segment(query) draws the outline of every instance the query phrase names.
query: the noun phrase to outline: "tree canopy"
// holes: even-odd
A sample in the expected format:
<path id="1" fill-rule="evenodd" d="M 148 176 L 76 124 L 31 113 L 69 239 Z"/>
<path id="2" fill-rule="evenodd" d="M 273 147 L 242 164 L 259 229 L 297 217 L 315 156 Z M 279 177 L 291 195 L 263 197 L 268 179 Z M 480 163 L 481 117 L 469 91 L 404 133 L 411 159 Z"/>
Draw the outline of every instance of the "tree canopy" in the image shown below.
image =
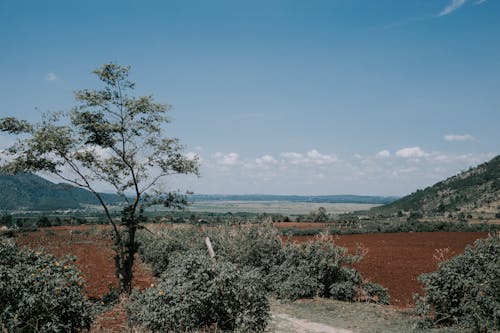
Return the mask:
<path id="1" fill-rule="evenodd" d="M 161 181 L 165 177 L 180 174 L 198 174 L 198 158 L 189 158 L 183 152 L 184 148 L 176 138 L 167 137 L 164 132 L 164 124 L 171 122 L 166 114 L 172 106 L 155 102 L 152 96 L 142 96 L 136 97 L 132 94 L 135 84 L 128 79 L 130 68 L 112 63 L 108 63 L 93 71 L 102 83 L 102 87 L 98 89 L 84 89 L 75 92 L 76 106 L 65 112 L 50 112 L 43 114 L 40 122 L 32 123 L 12 117 L 0 118 L 0 130 L 19 136 L 17 142 L 6 151 L 10 156 L 2 163 L 2 170 L 9 173 L 28 172 L 46 172 L 56 176 L 67 182 L 90 191 L 97 197 L 115 231 L 115 242 L 117 253 L 117 269 L 123 291 L 130 292 L 133 257 L 136 251 L 135 232 L 140 226 L 142 209 L 141 204 L 154 202 L 177 208 L 185 204 L 185 199 L 165 189 Z M 107 205 L 97 190 L 102 183 L 109 185 L 128 202 L 122 213 L 122 217 L 119 224 L 110 216 Z"/>

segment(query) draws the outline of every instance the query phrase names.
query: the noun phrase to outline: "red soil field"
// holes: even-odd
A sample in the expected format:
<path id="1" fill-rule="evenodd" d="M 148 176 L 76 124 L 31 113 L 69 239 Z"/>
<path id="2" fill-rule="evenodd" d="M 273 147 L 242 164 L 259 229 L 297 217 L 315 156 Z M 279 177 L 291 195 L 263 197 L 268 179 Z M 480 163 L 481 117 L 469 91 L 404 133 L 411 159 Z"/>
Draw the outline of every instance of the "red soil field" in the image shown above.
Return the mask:
<path id="1" fill-rule="evenodd" d="M 321 229 L 326 228 L 331 225 L 334 225 L 332 224 L 327 223 L 309 222 L 274 222 L 273 226 L 280 229 L 293 228 L 301 230 L 316 229 Z"/>
<path id="2" fill-rule="evenodd" d="M 471 232 L 425 232 L 421 233 L 397 233 L 375 234 L 364 234 L 336 236 L 334 242 L 338 245 L 347 248 L 353 254 L 358 244 L 362 246 L 369 251 L 362 260 L 353 266 L 361 272 L 363 278 L 380 284 L 389 289 L 391 297 L 391 304 L 400 307 L 408 307 L 414 304 L 412 297 L 413 293 L 422 293 L 422 285 L 417 279 L 420 274 L 435 271 L 438 263 L 434 257 L 437 249 L 447 249 L 445 255 L 447 259 L 462 253 L 467 245 L 472 244 L 477 239 L 487 237 L 487 233 Z M 293 241 L 302 242 L 313 239 L 315 236 L 296 236 Z"/>
<path id="3" fill-rule="evenodd" d="M 334 241 L 337 245 L 345 247 L 354 252 L 358 244 L 363 246 L 368 252 L 361 262 L 354 265 L 366 279 L 379 283 L 390 290 L 392 305 L 399 307 L 407 307 L 413 305 L 412 294 L 423 291 L 417 277 L 422 273 L 434 271 L 437 267 L 437 262 L 434 258 L 437 249 L 450 249 L 446 253 L 447 259 L 463 252 L 466 245 L 471 244 L 477 239 L 487 237 L 487 233 L 470 233 L 434 232 L 426 233 L 368 234 L 335 236 Z M 86 281 L 86 294 L 90 297 L 99 298 L 108 293 L 110 285 L 117 286 L 113 256 L 112 241 L 104 236 L 109 226 L 90 226 L 65 226 L 39 229 L 35 232 L 19 234 L 17 244 L 35 248 L 44 247 L 45 251 L 61 257 L 69 254 L 76 257 L 76 263 Z M 117 332 L 127 329 L 126 316 L 123 309 L 120 304 L 113 309 L 101 315 L 93 325 L 91 332 Z M 156 281 L 150 271 L 138 260 L 134 272 L 134 288 L 144 289 Z M 312 228 L 311 223 L 284 225 L 280 223 L 279 227 Z M 293 241 L 303 242 L 314 238 L 314 236 L 296 236 Z M 315 222 L 314 227 L 320 227 Z"/>
<path id="4" fill-rule="evenodd" d="M 114 253 L 111 240 L 104 237 L 101 230 L 111 230 L 106 226 L 62 226 L 60 227 L 42 228 L 35 232 L 21 233 L 17 239 L 18 245 L 29 247 L 33 249 L 43 247 L 47 253 L 51 253 L 58 257 L 69 255 L 76 257 L 75 264 L 81 272 L 86 282 L 85 289 L 86 295 L 90 298 L 101 298 L 109 292 L 110 286 L 118 287 L 118 280 L 115 274 Z M 99 316 L 92 327 L 91 332 L 119 332 L 127 329 L 126 314 L 119 303 L 115 308 Z M 138 259 L 134 268 L 134 277 L 133 284 L 134 288 L 143 289 L 150 286 L 155 281 L 152 275 Z M 71 235 L 69 230 L 74 231 Z"/>

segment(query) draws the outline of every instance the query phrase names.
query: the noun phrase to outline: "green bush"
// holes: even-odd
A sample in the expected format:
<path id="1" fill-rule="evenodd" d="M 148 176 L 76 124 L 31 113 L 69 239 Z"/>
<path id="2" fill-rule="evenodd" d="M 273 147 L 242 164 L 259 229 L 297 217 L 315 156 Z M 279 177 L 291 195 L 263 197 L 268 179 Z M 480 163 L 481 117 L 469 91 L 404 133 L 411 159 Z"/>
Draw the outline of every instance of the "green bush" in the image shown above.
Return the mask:
<path id="1" fill-rule="evenodd" d="M 272 268 L 282 260 L 282 245 L 280 236 L 278 230 L 273 227 L 271 223 L 264 223 L 266 224 L 251 226 L 239 226 L 212 228 L 208 233 L 214 248 L 217 257 L 241 266 L 245 266 L 258 269 L 268 285 L 267 278 Z"/>
<path id="2" fill-rule="evenodd" d="M 142 260 L 152 265 L 153 273 L 158 276 L 167 270 L 169 264 L 170 258 L 173 254 L 191 249 L 201 249 L 203 245 L 203 241 L 200 233 L 192 229 L 174 229 L 163 232 L 160 236 L 142 232 L 137 235 L 137 241 L 140 245 L 138 251 Z"/>
<path id="3" fill-rule="evenodd" d="M 370 282 L 366 282 L 362 284 L 362 289 L 365 294 L 365 301 L 382 304 L 386 304 L 386 305 L 390 304 L 390 297 L 388 291 L 388 289 L 376 283 Z M 364 299 L 359 299 L 362 300 Z"/>
<path id="4" fill-rule="evenodd" d="M 67 261 L 59 260 L 52 256 L 16 247 L 13 243 L 0 239 L 0 330 L 11 332 L 75 332 L 89 327 L 91 322 L 90 305 L 83 297 L 83 282 L 80 278 L 78 272 Z"/>
<path id="5" fill-rule="evenodd" d="M 189 251 L 185 253 L 177 253 L 170 258 L 169 268 L 162 276 L 158 285 L 142 292 L 134 292 L 131 297 L 131 301 L 128 306 L 129 317 L 132 323 L 156 332 L 183 332 L 206 328 L 215 325 L 220 329 L 225 330 L 248 332 L 260 332 L 265 329 L 270 315 L 267 294 L 258 272 L 242 269 L 231 263 L 223 261 L 212 262 L 205 252 Z"/>
<path id="6" fill-rule="evenodd" d="M 427 316 L 432 314 L 433 322 L 443 324 L 447 323 L 472 328 L 479 332 L 498 332 L 500 328 L 500 236 L 496 235 L 485 239 L 477 240 L 472 247 L 468 246 L 463 254 L 441 264 L 436 272 L 421 275 L 420 279 L 424 284 L 426 295 L 418 297 L 417 308 L 419 313 Z"/>
<path id="7" fill-rule="evenodd" d="M 274 266 L 271 272 L 272 288 L 279 298 L 290 300 L 309 297 L 324 297 L 347 301 L 361 300 L 361 295 L 366 293 L 363 288 L 362 278 L 358 271 L 348 267 L 362 258 L 362 251 L 358 250 L 357 255 L 350 255 L 345 248 L 335 246 L 330 237 L 321 236 L 313 241 L 305 243 L 287 243 L 283 249 L 283 261 L 278 265 Z M 386 290 L 380 287 L 380 297 L 365 297 L 364 300 L 383 303 L 389 297 Z"/>
<path id="8" fill-rule="evenodd" d="M 279 298 L 289 300 L 312 297 L 329 297 L 341 300 L 356 301 L 367 301 L 387 304 L 389 298 L 387 290 L 376 284 L 364 284 L 359 272 L 347 266 L 361 259 L 361 254 L 349 255 L 346 249 L 334 245 L 331 237 L 320 235 L 313 241 L 302 244 L 287 243 L 283 246 L 278 230 L 270 224 L 253 226 L 249 225 L 211 228 L 205 232 L 210 238 L 214 248 L 217 260 L 230 262 L 242 269 L 256 269 L 262 278 L 266 290 L 275 294 Z M 141 255 L 144 260 L 152 265 L 156 274 L 169 271 L 171 258 L 177 254 L 192 250 L 199 250 L 206 253 L 202 232 L 183 229 L 175 231 L 170 230 L 159 236 L 144 233 L 140 238 L 142 244 Z"/>

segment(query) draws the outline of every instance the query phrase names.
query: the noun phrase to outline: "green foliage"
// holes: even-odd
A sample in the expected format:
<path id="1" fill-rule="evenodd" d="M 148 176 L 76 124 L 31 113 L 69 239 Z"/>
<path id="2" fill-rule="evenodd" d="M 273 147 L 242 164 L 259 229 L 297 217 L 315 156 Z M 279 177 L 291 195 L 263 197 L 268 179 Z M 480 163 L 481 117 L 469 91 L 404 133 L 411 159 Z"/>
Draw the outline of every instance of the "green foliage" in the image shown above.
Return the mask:
<path id="1" fill-rule="evenodd" d="M 64 184 L 57 184 L 53 183 L 33 174 L 23 173 L 15 175 L 10 175 L 0 174 L 0 196 L 2 199 L 0 202 L 0 209 L 9 210 L 53 210 L 74 209 L 81 208 L 86 205 L 97 205 L 100 203 L 93 194 L 86 190 Z M 123 204 L 123 198 L 117 195 L 100 193 L 106 203 L 113 205 Z"/>
<path id="2" fill-rule="evenodd" d="M 365 282 L 362 286 L 362 290 L 366 293 L 364 296 L 368 301 L 381 304 L 390 304 L 390 299 L 388 291 L 388 289 L 376 283 L 370 282 Z"/>
<path id="3" fill-rule="evenodd" d="M 132 322 L 156 332 L 182 332 L 209 327 L 215 324 L 219 329 L 246 332 L 259 332 L 264 331 L 270 316 L 268 299 L 259 274 L 255 271 L 242 269 L 233 264 L 223 261 L 212 262 L 204 252 L 190 251 L 186 253 L 174 255 L 168 269 L 162 276 L 158 285 L 141 293 L 137 292 L 133 293 L 128 307 L 129 317 Z"/>
<path id="4" fill-rule="evenodd" d="M 159 237 L 150 233 L 139 233 L 137 239 L 139 246 L 139 253 L 143 261 L 148 263 L 152 266 L 153 272 L 156 276 L 160 276 L 164 272 L 166 272 L 170 262 L 170 258 L 174 255 L 180 252 L 184 252 L 188 250 L 202 249 L 203 245 L 200 233 L 193 229 L 174 229 L 163 233 Z"/>
<path id="5" fill-rule="evenodd" d="M 500 225 L 481 223 L 476 223 L 472 224 L 467 222 L 425 221 L 410 220 L 410 221 L 389 220 L 376 220 L 358 221 L 354 227 L 346 227 L 342 225 L 342 221 L 329 225 L 335 225 L 327 230 L 331 234 L 336 234 L 340 235 L 351 234 L 384 233 L 415 232 L 495 232 L 500 230 Z M 288 228 L 280 229 L 281 235 L 294 236 L 308 236 L 317 235 L 325 232 L 325 229 L 314 228 L 308 229 Z"/>
<path id="6" fill-rule="evenodd" d="M 203 273 L 207 267 L 228 267 L 230 272 L 238 271 L 242 278 L 250 270 L 254 276 L 259 278 L 258 291 L 264 295 L 269 292 L 282 299 L 291 300 L 307 297 L 328 297 L 342 300 L 387 303 L 389 298 L 387 290 L 375 284 L 364 283 L 360 273 L 348 266 L 362 258 L 362 249 L 352 256 L 343 248 L 334 245 L 331 238 L 323 236 L 312 242 L 303 244 L 287 243 L 283 246 L 277 229 L 268 223 L 260 225 L 224 226 L 202 229 L 195 228 L 166 230 L 159 234 L 140 232 L 139 239 L 143 245 L 140 252 L 144 261 L 151 264 L 156 274 L 163 273 L 160 285 L 142 293 L 137 293 L 130 309 L 133 321 L 154 331 L 192 329 L 209 325 L 214 322 L 221 323 L 216 315 L 210 315 L 206 321 L 201 313 L 210 314 L 212 310 L 205 308 L 205 287 L 212 285 L 212 278 L 218 281 L 213 272 Z M 216 300 L 225 304 L 240 304 L 242 296 L 231 292 L 225 293 L 219 292 Z M 215 251 L 215 264 L 209 261 L 203 238 L 209 235 Z M 258 322 L 263 327 L 261 315 L 246 313 Z M 256 288 L 253 281 L 242 283 L 250 288 Z M 248 303 L 244 308 L 251 311 L 258 308 Z M 218 305 L 211 304 L 211 308 L 218 309 Z M 220 275 L 226 270 L 221 268 Z M 168 293 L 170 298 L 163 297 Z"/>
<path id="7" fill-rule="evenodd" d="M 6 151 L 12 156 L 2 165 L 2 170 L 10 174 L 44 171 L 57 177 L 72 185 L 91 192 L 104 209 L 107 221 L 113 226 L 116 255 L 115 262 L 122 292 L 130 293 L 132 288 L 132 269 L 137 248 L 135 233 L 144 219 L 142 207 L 150 203 L 162 203 L 170 207 L 177 207 L 183 203 L 183 199 L 161 187 L 159 180 L 165 177 L 180 174 L 198 174 L 198 159 L 185 156 L 183 152 L 184 148 L 176 138 L 165 137 L 164 124 L 170 122 L 166 114 L 171 106 L 155 102 L 152 96 L 134 97 L 133 92 L 135 84 L 128 79 L 130 68 L 112 63 L 108 63 L 93 71 L 103 86 L 98 89 L 83 89 L 75 92 L 76 106 L 68 112 L 52 112 L 44 114 L 41 121 L 35 125 L 10 117 L 0 118 L 0 130 L 16 135 L 22 134 L 21 138 Z M 122 197 L 126 204 L 122 211 L 120 222 L 126 231 L 121 232 L 110 213 L 104 196 L 96 191 L 96 185 L 106 183 L 114 189 L 116 194 Z M 128 197 L 125 193 L 132 193 Z"/>
<path id="8" fill-rule="evenodd" d="M 308 221 L 317 222 L 327 222 L 330 218 L 329 214 L 328 214 L 326 209 L 323 207 L 319 207 L 317 211 L 313 212 L 310 213 L 307 219 Z"/>
<path id="9" fill-rule="evenodd" d="M 208 233 L 215 251 L 217 257 L 230 262 L 240 265 L 258 269 L 262 275 L 266 280 L 272 268 L 282 260 L 282 246 L 278 230 L 273 227 L 271 223 L 266 223 L 262 225 L 250 225 L 244 226 L 222 227 L 209 229 Z M 266 286 L 270 281 L 267 281 Z"/>
<path id="10" fill-rule="evenodd" d="M 52 256 L 19 248 L 7 241 L 0 239 L 0 329 L 12 332 L 75 332 L 89 327 L 91 322 L 90 305 L 83 297 L 83 282 L 74 268 L 68 261 L 58 260 Z"/>
<path id="11" fill-rule="evenodd" d="M 364 294 L 369 294 L 374 284 L 366 284 L 370 289 L 365 292 L 361 274 L 348 266 L 360 260 L 363 256 L 362 249 L 358 249 L 357 255 L 350 255 L 345 248 L 335 246 L 330 237 L 322 236 L 314 241 L 303 243 L 287 243 L 283 249 L 284 260 L 273 268 L 270 275 L 273 282 L 273 289 L 279 298 L 290 300 L 308 297 L 325 297 L 348 301 L 363 300 L 384 303 L 388 300 L 388 293 L 381 288 L 379 297 L 360 297 Z"/>
<path id="12" fill-rule="evenodd" d="M 0 225 L 6 226 L 9 227 L 13 226 L 13 219 L 12 215 L 3 213 L 0 217 Z"/>
<path id="13" fill-rule="evenodd" d="M 500 236 L 496 235 L 488 238 L 477 240 L 472 247 L 468 246 L 463 254 L 441 264 L 436 272 L 424 274 L 420 277 L 427 295 L 418 297 L 418 309 L 421 315 L 433 315 L 433 323 L 447 323 L 472 328 L 479 332 L 497 332 L 500 328 Z"/>
<path id="14" fill-rule="evenodd" d="M 500 156 L 496 156 L 491 160 L 433 185 L 422 190 L 418 190 L 411 194 L 384 206 L 372 208 L 372 213 L 395 214 L 399 211 L 410 211 L 415 212 L 419 211 L 426 216 L 431 215 L 441 215 L 445 212 L 456 211 L 473 206 L 480 207 L 487 205 L 500 199 Z"/>

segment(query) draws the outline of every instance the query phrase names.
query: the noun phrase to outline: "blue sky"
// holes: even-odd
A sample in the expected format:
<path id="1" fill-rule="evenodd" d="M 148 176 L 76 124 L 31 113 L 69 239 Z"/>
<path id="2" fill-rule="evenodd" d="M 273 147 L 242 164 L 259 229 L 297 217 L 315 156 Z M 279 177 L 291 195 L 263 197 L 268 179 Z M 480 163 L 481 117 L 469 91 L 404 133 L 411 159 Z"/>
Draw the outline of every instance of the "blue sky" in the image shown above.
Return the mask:
<path id="1" fill-rule="evenodd" d="M 179 178 L 171 181 L 171 187 L 193 190 L 198 193 L 353 194 L 402 195 L 431 184 L 499 154 L 500 147 L 500 2 L 495 0 L 363 1 L 256 1 L 21 1 L 1 0 L 0 5 L 0 116 L 13 115 L 33 121 L 39 119 L 40 111 L 69 109 L 73 104 L 72 90 L 98 86 L 90 71 L 108 61 L 132 66 L 132 78 L 137 84 L 137 94 L 153 94 L 158 101 L 172 104 L 174 122 L 166 128 L 168 133 L 179 138 L 187 145 L 186 152 L 199 155 L 202 160 L 201 178 Z M 0 145 L 7 146 L 10 139 L 2 135 Z"/>

